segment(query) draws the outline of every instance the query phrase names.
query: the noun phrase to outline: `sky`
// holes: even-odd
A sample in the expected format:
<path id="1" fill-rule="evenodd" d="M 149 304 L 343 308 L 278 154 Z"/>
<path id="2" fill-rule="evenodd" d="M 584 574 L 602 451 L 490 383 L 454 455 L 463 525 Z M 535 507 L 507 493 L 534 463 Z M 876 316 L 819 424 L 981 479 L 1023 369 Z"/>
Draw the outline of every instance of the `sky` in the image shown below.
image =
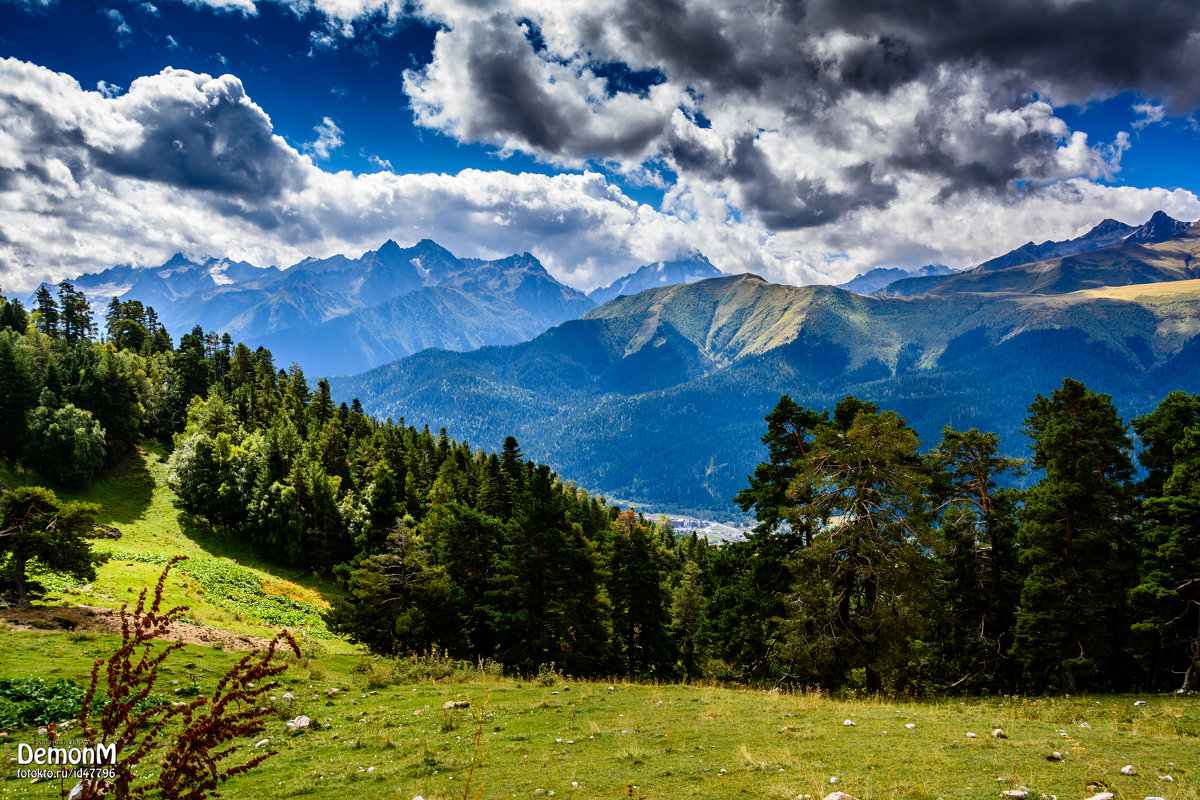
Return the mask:
<path id="1" fill-rule="evenodd" d="M 309 256 L 359 255 L 391 238 L 404 246 L 431 237 L 460 256 L 493 257 L 532 251 L 559 280 L 584 290 L 609 283 L 640 265 L 699 251 L 726 273 L 752 272 L 782 283 L 842 282 L 874 266 L 972 265 L 1025 243 L 1076 237 L 1107 217 L 1138 225 L 1159 209 L 1186 221 L 1200 218 L 1200 4 L 1187 0 L 500 0 L 0 0 L 0 289 L 11 293 L 118 264 L 158 265 L 175 253 L 285 266 Z"/>

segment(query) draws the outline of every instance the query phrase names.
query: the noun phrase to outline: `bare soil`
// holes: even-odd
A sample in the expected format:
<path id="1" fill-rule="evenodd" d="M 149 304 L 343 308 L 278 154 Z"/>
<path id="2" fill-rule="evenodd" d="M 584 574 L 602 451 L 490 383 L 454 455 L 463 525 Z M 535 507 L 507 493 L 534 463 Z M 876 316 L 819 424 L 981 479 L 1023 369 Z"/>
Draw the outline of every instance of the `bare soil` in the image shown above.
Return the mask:
<path id="1" fill-rule="evenodd" d="M 19 630 L 54 630 L 87 631 L 120 635 L 122 631 L 120 611 L 102 607 L 80 606 L 36 606 L 29 608 L 10 608 L 0 611 L 0 619 Z M 208 626 L 185 622 L 175 622 L 165 638 L 186 643 L 232 650 L 246 650 L 264 648 L 269 644 L 269 640 L 259 637 L 238 634 Z"/>

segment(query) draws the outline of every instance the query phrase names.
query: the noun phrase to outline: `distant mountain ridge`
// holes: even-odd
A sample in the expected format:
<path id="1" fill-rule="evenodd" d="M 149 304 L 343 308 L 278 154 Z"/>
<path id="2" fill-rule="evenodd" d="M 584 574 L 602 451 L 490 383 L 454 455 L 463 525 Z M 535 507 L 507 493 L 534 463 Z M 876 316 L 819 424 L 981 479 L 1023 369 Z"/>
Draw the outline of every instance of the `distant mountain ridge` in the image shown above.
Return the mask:
<path id="1" fill-rule="evenodd" d="M 71 282 L 101 308 L 113 296 L 153 305 L 163 323 L 176 337 L 198 325 L 256 346 L 268 346 L 281 364 L 296 362 L 313 374 L 351 374 L 430 347 L 459 350 L 524 341 L 563 321 L 579 318 L 598 302 L 553 278 L 533 254 L 523 253 L 497 259 L 460 258 L 432 240 L 424 239 L 407 248 L 391 240 L 355 259 L 341 254 L 323 258 L 309 257 L 283 269 L 214 258 L 194 262 L 179 253 L 157 268 L 118 266 L 78 277 Z M 722 275 L 701 253 L 692 250 L 683 258 L 646 265 L 593 294 L 636 292 L 644 288 Z"/>
<path id="2" fill-rule="evenodd" d="M 1176 220 L 1159 210 L 1142 226 L 1133 227 L 1107 218 L 1082 237 L 1063 242 L 1029 243 L 971 269 L 945 277 L 915 277 L 898 280 L 878 291 L 883 296 L 906 296 L 960 292 L 1014 292 L 1040 294 L 1056 294 L 1090 288 L 1200 278 L 1200 262 L 1192 263 L 1200 251 L 1200 224 Z"/>
<path id="3" fill-rule="evenodd" d="M 871 294 L 890 285 L 895 282 L 906 278 L 942 276 L 952 274 L 957 271 L 944 265 L 927 265 L 914 270 L 910 270 L 897 267 L 876 267 L 864 273 L 859 274 L 849 281 L 836 286 L 842 289 L 860 294 Z"/>
<path id="4" fill-rule="evenodd" d="M 724 274 L 710 263 L 707 258 L 697 251 L 693 250 L 685 258 L 671 261 L 662 261 L 646 265 L 607 286 L 595 289 L 588 294 L 596 305 L 601 305 L 619 296 L 636 294 L 647 289 L 660 287 L 666 285 L 690 283 L 709 278 L 720 277 Z"/>

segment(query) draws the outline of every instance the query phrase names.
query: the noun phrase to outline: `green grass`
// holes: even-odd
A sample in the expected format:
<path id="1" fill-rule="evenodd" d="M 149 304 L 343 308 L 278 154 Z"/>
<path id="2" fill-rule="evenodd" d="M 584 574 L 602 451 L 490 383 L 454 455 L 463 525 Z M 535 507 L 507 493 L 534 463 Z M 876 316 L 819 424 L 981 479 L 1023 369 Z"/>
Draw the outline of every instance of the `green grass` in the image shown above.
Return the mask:
<path id="1" fill-rule="evenodd" d="M 292 691 L 297 701 L 279 702 L 265 735 L 282 752 L 260 769 L 229 782 L 222 794 L 229 798 L 295 797 L 461 798 L 473 755 L 482 759 L 474 780 L 482 798 L 529 797 L 622 798 L 630 785 L 638 798 L 822 798 L 836 787 L 859 798 L 1000 798 L 1001 789 L 1027 785 L 1033 797 L 1085 798 L 1090 784 L 1103 785 L 1120 798 L 1164 797 L 1185 800 L 1200 797 L 1200 705 L 1194 700 L 1149 696 L 1145 707 L 1134 707 L 1134 697 L 1004 698 L 926 702 L 855 699 L 695 686 L 559 681 L 547 686 L 494 676 L 454 674 L 447 681 L 413 680 L 413 662 L 372 660 L 346 653 L 328 653 L 288 670 L 275 697 Z M 0 647 L 6 655 L 0 676 L 16 673 L 82 679 L 90 660 L 112 648 L 114 637 L 58 633 L 0 631 Z M 174 658 L 164 679 L 209 685 L 235 655 L 190 646 Z M 314 731 L 287 736 L 283 721 L 301 712 L 314 719 Z M 24 782 L 2 779 L 0 796 L 39 796 Z M 443 702 L 469 698 L 470 710 L 442 711 Z M 1134 764 L 1139 774 L 1129 778 L 1118 773 L 1124 764 Z M 482 725 L 482 744 L 477 754 L 473 742 L 477 722 Z M 994 727 L 1004 728 L 1006 740 L 989 736 Z M 1045 759 L 1056 750 L 1064 755 L 1059 763 Z M 11 756 L 16 746 L 5 743 L 0 750 Z M 20 741 L 30 732 L 17 732 L 8 741 Z"/>
<path id="2" fill-rule="evenodd" d="M 822 798 L 836 788 L 863 799 L 1001 798 L 1001 790 L 1026 785 L 1032 798 L 1086 798 L 1100 785 L 1122 798 L 1166 797 L 1170 800 L 1200 800 L 1200 700 L 1151 696 L 1138 708 L 1133 697 L 1001 698 L 920 702 L 840 698 L 699 686 L 657 686 L 610 682 L 521 681 L 457 667 L 443 660 L 374 660 L 337 638 L 314 643 L 309 657 L 290 666 L 275 697 L 289 691 L 298 699 L 276 702 L 266 735 L 282 752 L 259 769 L 229 782 L 221 791 L 227 799 L 280 797 L 461 798 L 473 756 L 479 756 L 471 795 L 486 799 L 518 797 L 633 798 Z M 230 602 L 249 576 L 278 596 L 316 605 L 335 591 L 328 583 L 275 568 L 174 510 L 165 480 L 164 453 L 154 449 L 81 494 L 62 493 L 64 497 L 102 503 L 101 522 L 121 527 L 123 539 L 99 544 L 116 554 L 89 589 L 63 587 L 50 601 L 117 606 L 154 582 L 167 555 L 188 554 L 196 566 L 174 572 L 167 586 L 167 603 L 191 605 L 190 618 L 240 633 L 269 635 L 265 611 L 248 598 Z M 82 632 L 13 630 L 0 623 L 0 678 L 31 676 L 85 681 L 93 659 L 110 654 L 118 640 L 110 635 Z M 160 690 L 196 681 L 207 690 L 239 654 L 188 645 L 164 669 Z M 53 797 L 57 787 L 20 782 L 10 770 L 0 772 L 0 797 Z M 34 731 L 18 729 L 0 742 L 5 763 Z M 287 736 L 283 722 L 302 712 L 314 720 L 312 732 Z M 36 476 L 0 472 L 5 483 L 36 483 Z M 443 701 L 470 698 L 469 710 L 442 711 Z M 1118 774 L 1126 763 L 1137 767 L 1136 777 Z M 477 724 L 483 735 L 478 753 L 473 745 Z M 1007 732 L 1006 740 L 989 736 L 996 726 Z M 1056 750 L 1063 761 L 1046 760 Z"/>
<path id="3" fill-rule="evenodd" d="M 49 591 L 42 602 L 48 605 L 86 605 L 117 608 L 124 603 L 134 603 L 142 588 L 153 586 L 167 558 L 181 554 L 190 560 L 179 568 L 183 579 L 172 582 L 165 597 L 167 605 L 188 605 L 188 620 L 241 634 L 270 637 L 277 625 L 290 625 L 324 637 L 320 614 L 338 594 L 333 582 L 268 563 L 249 547 L 214 532 L 206 523 L 181 512 L 174 506 L 175 496 L 166 483 L 168 452 L 159 444 L 145 443 L 145 452 L 131 457 L 80 492 L 53 486 L 59 498 L 97 503 L 101 508 L 97 523 L 119 527 L 123 536 L 117 540 L 95 540 L 95 550 L 112 554 L 111 560 L 100 568 L 96 580 L 84 586 L 53 575 L 42 580 Z M 1 468 L 0 481 L 14 485 L 43 483 L 37 473 Z M 331 646 L 353 651 L 344 641 L 332 639 Z M 247 586 L 256 582 L 260 591 Z"/>

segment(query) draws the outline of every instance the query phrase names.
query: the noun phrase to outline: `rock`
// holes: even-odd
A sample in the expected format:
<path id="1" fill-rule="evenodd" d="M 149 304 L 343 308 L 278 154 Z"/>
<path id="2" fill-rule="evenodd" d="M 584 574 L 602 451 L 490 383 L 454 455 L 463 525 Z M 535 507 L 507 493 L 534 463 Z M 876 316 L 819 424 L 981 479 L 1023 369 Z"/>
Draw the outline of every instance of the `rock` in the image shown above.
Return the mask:
<path id="1" fill-rule="evenodd" d="M 966 738 L 972 739 L 977 738 L 977 734 L 970 732 L 966 733 Z"/>
<path id="2" fill-rule="evenodd" d="M 839 778 L 835 776 L 834 776 L 829 779 L 829 783 L 831 784 L 835 784 L 839 782 Z"/>
<path id="3" fill-rule="evenodd" d="M 1099 792 L 1086 799 L 1089 800 L 1115 800 L 1115 795 L 1110 792 Z"/>
<path id="4" fill-rule="evenodd" d="M 366 771 L 368 773 L 374 773 L 376 769 L 373 765 L 372 767 L 367 768 Z"/>
<path id="5" fill-rule="evenodd" d="M 93 527 L 92 538 L 116 540 L 122 538 L 122 532 L 114 526 L 108 525 L 97 525 Z"/>
<path id="6" fill-rule="evenodd" d="M 420 716 L 424 714 L 425 713 L 425 709 L 418 709 L 413 712 L 414 717 L 415 716 Z"/>
<path id="7" fill-rule="evenodd" d="M 1092 727 L 1089 723 L 1085 722 L 1079 723 L 1079 727 L 1083 729 L 1090 730 L 1092 729 Z"/>
<path id="8" fill-rule="evenodd" d="M 264 738 L 255 744 L 254 747 L 257 749 L 267 746 L 269 743 L 269 739 Z"/>
<path id="9" fill-rule="evenodd" d="M 1166 799 L 1161 797 L 1155 796 L 1150 796 L 1143 799 L 1146 800 L 1164 800 Z"/>
<path id="10" fill-rule="evenodd" d="M 842 724 L 847 727 L 854 726 L 857 724 L 850 719 L 845 719 Z"/>
<path id="11" fill-rule="evenodd" d="M 1002 793 L 1004 797 L 1017 799 L 1028 797 L 1028 789 L 1024 787 L 1016 789 L 1004 790 Z"/>
<path id="12" fill-rule="evenodd" d="M 295 732 L 309 728 L 311 720 L 306 715 L 300 715 L 284 724 L 286 729 L 290 731 Z"/>
<path id="13" fill-rule="evenodd" d="M 82 782 L 78 782 L 68 795 L 67 800 L 76 800 L 82 794 L 83 788 Z"/>
<path id="14" fill-rule="evenodd" d="M 1162 775 L 1158 777 L 1160 781 L 1174 782 L 1174 778 L 1170 775 Z"/>
<path id="15" fill-rule="evenodd" d="M 849 794 L 841 791 L 835 791 L 826 796 L 823 800 L 858 800 Z"/>
<path id="16" fill-rule="evenodd" d="M 1146 706 L 1148 702 L 1139 700 L 1140 701 L 1135 701 L 1134 706 Z"/>
<path id="17" fill-rule="evenodd" d="M 908 723 L 903 726 L 907 729 L 913 729 L 917 726 L 913 723 Z"/>
<path id="18" fill-rule="evenodd" d="M 1136 775 L 1136 771 L 1133 765 L 1127 765 L 1122 767 L 1120 771 L 1121 775 L 1131 776 Z"/>
<path id="19" fill-rule="evenodd" d="M 1007 738 L 1005 732 L 1001 728 L 996 728 L 991 732 L 991 736 L 995 738 L 1003 739 Z"/>
<path id="20" fill-rule="evenodd" d="M 471 702 L 464 700 L 453 701 L 447 701 L 442 705 L 443 710 L 452 709 L 469 708 Z"/>
<path id="21" fill-rule="evenodd" d="M 335 687 L 331 687 L 325 691 L 326 695 L 331 697 L 339 693 L 339 689 Z"/>
<path id="22" fill-rule="evenodd" d="M 290 701 L 295 699 L 293 694 L 289 692 L 285 692 L 283 696 L 284 700 L 286 700 Z"/>
<path id="23" fill-rule="evenodd" d="M 1048 761 L 1057 762 L 1062 760 L 1062 754 L 1056 750 L 1046 757 Z"/>

